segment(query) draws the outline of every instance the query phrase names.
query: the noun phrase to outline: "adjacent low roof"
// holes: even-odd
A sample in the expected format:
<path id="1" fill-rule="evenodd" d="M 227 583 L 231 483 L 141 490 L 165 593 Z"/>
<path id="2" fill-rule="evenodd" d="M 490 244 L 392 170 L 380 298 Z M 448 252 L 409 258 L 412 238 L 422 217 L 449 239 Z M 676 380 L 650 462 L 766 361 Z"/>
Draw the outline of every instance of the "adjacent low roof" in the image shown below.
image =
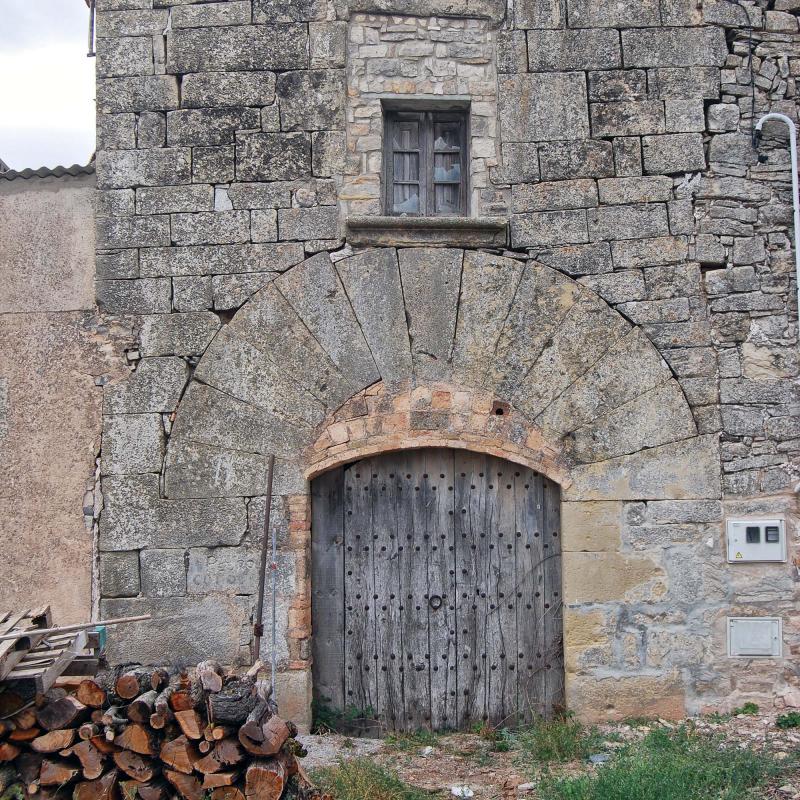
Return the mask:
<path id="1" fill-rule="evenodd" d="M 74 164 L 68 167 L 61 166 L 57 166 L 53 168 L 42 167 L 35 170 L 28 168 L 20 171 L 14 170 L 0 171 L 0 180 L 30 179 L 36 177 L 42 178 L 47 177 L 62 177 L 66 175 L 72 176 L 85 175 L 90 175 L 95 173 L 95 168 L 94 161 L 85 166 Z"/>

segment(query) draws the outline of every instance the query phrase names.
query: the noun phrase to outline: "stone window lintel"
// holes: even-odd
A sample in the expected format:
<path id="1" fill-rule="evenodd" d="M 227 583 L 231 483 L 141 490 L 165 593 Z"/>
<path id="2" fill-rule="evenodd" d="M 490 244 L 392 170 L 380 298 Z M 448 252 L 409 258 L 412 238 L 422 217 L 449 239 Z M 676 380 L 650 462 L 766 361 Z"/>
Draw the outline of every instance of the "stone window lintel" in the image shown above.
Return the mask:
<path id="1" fill-rule="evenodd" d="M 354 216 L 347 218 L 348 242 L 355 246 L 414 246 L 469 247 L 506 247 L 508 238 L 508 223 L 504 218 L 481 217 Z"/>

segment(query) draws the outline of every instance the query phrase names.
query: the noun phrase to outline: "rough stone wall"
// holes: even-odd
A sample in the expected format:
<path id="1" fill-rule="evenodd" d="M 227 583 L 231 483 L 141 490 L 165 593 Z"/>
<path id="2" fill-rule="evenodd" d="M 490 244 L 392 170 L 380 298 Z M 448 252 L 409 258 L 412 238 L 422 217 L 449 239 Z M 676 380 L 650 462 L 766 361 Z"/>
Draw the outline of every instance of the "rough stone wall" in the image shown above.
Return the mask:
<path id="1" fill-rule="evenodd" d="M 0 467 L 0 538 L 4 544 L 0 569 L 0 604 L 5 608 L 27 609 L 49 603 L 58 623 L 86 621 L 92 612 L 93 541 L 95 532 L 95 488 L 102 422 L 102 383 L 120 370 L 124 326 L 99 319 L 94 304 L 94 176 L 0 180 L 0 278 L 3 288 L 0 304 Z"/>
<path id="2" fill-rule="evenodd" d="M 263 527 L 265 454 L 279 454 L 274 519 L 281 549 L 280 656 L 286 679 L 308 690 L 308 473 L 299 454 L 335 420 L 338 407 L 379 379 L 391 386 L 451 380 L 458 361 L 456 321 L 473 320 L 458 380 L 465 390 L 490 391 L 528 419 L 569 466 L 562 525 L 575 543 L 564 559 L 568 700 L 583 714 L 631 715 L 642 708 L 673 715 L 747 698 L 799 702 L 791 657 L 799 646 L 794 565 L 725 565 L 723 520 L 726 514 L 785 516 L 794 539 L 797 442 L 797 334 L 787 147 L 781 130 L 768 127 L 760 164 L 750 144 L 751 95 L 746 16 L 753 24 L 756 112 L 772 108 L 796 115 L 797 19 L 789 1 L 746 3 L 682 0 L 517 0 L 512 4 L 439 0 L 233 0 L 200 4 L 178 0 L 98 0 L 98 300 L 105 311 L 140 316 L 140 358 L 131 379 L 106 388 L 100 571 L 104 612 L 150 611 L 184 615 L 179 627 L 127 631 L 115 650 L 116 657 L 246 657 L 255 586 L 254 558 Z M 464 293 L 465 265 L 448 251 L 376 250 L 354 254 L 345 241 L 347 213 L 379 214 L 380 94 L 411 96 L 430 89 L 444 97 L 470 96 L 480 141 L 472 153 L 473 214 L 510 212 L 509 254 Z M 784 659 L 753 661 L 727 659 L 724 627 L 727 614 L 784 616 Z M 553 268 L 570 287 L 537 306 L 537 263 Z M 639 393 L 612 399 L 635 378 Z M 540 330 L 559 322 L 555 346 Z M 640 365 L 644 350 L 664 357 Z"/>

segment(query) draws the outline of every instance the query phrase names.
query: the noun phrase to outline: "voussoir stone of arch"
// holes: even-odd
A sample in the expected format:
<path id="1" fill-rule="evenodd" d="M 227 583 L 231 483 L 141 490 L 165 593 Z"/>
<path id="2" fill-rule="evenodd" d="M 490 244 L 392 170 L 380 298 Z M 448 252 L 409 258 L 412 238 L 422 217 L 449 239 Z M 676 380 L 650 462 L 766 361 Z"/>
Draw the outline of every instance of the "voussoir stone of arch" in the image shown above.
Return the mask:
<path id="1" fill-rule="evenodd" d="M 398 254 L 404 301 L 414 373 L 415 377 L 425 380 L 448 381 L 451 375 L 450 357 L 454 339 L 458 309 L 461 274 L 464 251 L 460 249 L 415 248 L 400 250 Z"/>
<path id="2" fill-rule="evenodd" d="M 399 269 L 396 251 L 392 248 L 368 250 L 337 262 L 335 266 L 383 381 L 395 382 L 407 379 L 412 373 L 412 363 Z"/>
<path id="3" fill-rule="evenodd" d="M 667 364 L 644 333 L 639 328 L 634 328 L 625 336 L 620 338 L 592 368 L 572 384 L 567 391 L 552 403 L 535 419 L 535 423 L 542 428 L 546 435 L 556 439 L 589 423 L 593 420 L 651 390 L 670 379 L 672 375 Z"/>
<path id="4" fill-rule="evenodd" d="M 627 455 L 645 449 L 696 436 L 697 432 L 695 422 L 680 385 L 673 379 L 625 404 L 618 406 L 586 426 L 573 431 L 569 438 L 568 450 L 578 463 L 605 461 L 618 456 Z"/>
<path id="5" fill-rule="evenodd" d="M 325 407 L 320 401 L 310 395 L 305 387 L 295 381 L 286 367 L 277 365 L 261 351 L 229 329 L 224 327 L 217 335 L 201 360 L 195 372 L 195 378 L 239 399 L 305 425 L 316 425 L 326 416 Z"/>
<path id="6" fill-rule="evenodd" d="M 533 262 L 528 262 L 524 267 L 511 307 L 502 325 L 493 358 L 488 365 L 483 384 L 494 389 L 502 396 L 510 396 L 540 356 L 551 338 L 584 289 L 563 274 Z"/>
<path id="7" fill-rule="evenodd" d="M 468 385 L 481 386 L 486 368 L 493 356 L 503 324 L 509 313 L 524 266 L 520 261 L 487 253 L 466 251 L 464 256 L 458 317 L 452 358 L 454 378 Z"/>
<path id="8" fill-rule="evenodd" d="M 256 294 L 235 317 L 230 324 L 230 330 L 251 344 L 288 372 L 329 410 L 337 408 L 362 387 L 354 386 L 344 378 L 290 304 L 273 284 L 269 284 Z"/>
<path id="9" fill-rule="evenodd" d="M 587 371 L 623 336 L 630 330 L 630 324 L 594 294 L 587 291 L 579 297 L 556 330 L 539 358 L 517 387 L 512 399 L 529 417 L 534 418 L 540 413 L 577 379 Z"/>
<path id="10" fill-rule="evenodd" d="M 327 253 L 320 253 L 286 272 L 275 280 L 275 284 L 322 347 L 343 376 L 354 386 L 362 388 L 378 381 L 381 377 L 338 275 Z"/>

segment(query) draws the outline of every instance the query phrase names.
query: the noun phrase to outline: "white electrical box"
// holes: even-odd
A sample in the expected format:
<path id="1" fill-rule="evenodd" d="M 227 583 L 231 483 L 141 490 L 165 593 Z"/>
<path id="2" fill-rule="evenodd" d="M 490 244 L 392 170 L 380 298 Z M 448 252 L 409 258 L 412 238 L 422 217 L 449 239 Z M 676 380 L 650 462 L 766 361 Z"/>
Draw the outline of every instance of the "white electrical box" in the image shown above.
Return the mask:
<path id="1" fill-rule="evenodd" d="M 780 618 L 766 617 L 730 617 L 728 621 L 728 654 L 732 657 L 782 657 L 782 622 Z"/>
<path id="2" fill-rule="evenodd" d="M 780 519 L 768 519 L 752 520 L 728 519 L 727 527 L 728 561 L 732 563 L 751 562 L 785 562 L 787 558 L 785 527 L 784 521 Z"/>

